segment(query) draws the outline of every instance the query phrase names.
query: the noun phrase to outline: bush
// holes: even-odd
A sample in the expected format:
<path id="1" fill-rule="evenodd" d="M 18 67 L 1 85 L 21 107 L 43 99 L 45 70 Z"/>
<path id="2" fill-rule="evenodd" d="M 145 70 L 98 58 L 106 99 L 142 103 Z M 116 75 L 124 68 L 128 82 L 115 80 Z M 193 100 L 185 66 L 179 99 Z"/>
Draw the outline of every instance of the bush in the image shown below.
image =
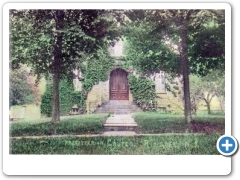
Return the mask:
<path id="1" fill-rule="evenodd" d="M 52 112 L 52 95 L 53 97 L 52 92 L 53 94 L 52 89 L 52 84 L 47 83 L 46 85 L 46 89 L 42 97 L 41 104 L 40 109 L 41 107 L 41 113 L 49 117 L 51 116 Z"/>
<path id="2" fill-rule="evenodd" d="M 19 69 L 11 70 L 10 71 L 10 78 L 9 97 L 9 104 L 10 106 L 15 105 L 21 105 L 34 102 L 35 96 L 34 92 L 31 87 L 31 85 L 28 79 L 28 72 L 22 68 Z"/>
<path id="3" fill-rule="evenodd" d="M 178 155 L 203 154 L 210 155 L 212 154 L 219 155 L 216 146 L 217 139 L 222 135 L 218 134 L 207 135 L 189 134 L 163 134 L 161 135 L 144 136 L 144 135 L 128 137 L 120 137 L 122 136 L 114 137 L 71 137 L 31 139 L 12 139 L 10 142 L 10 153 L 13 154 L 99 154 L 112 154 L 133 155 L 137 154 L 142 155 L 142 154 L 163 155 Z"/>
<path id="4" fill-rule="evenodd" d="M 128 78 L 130 86 L 130 89 L 133 96 L 134 101 L 136 102 L 139 107 L 145 111 L 156 111 L 157 105 L 155 87 L 154 83 L 150 80 L 144 77 L 137 77 L 133 75 L 129 75 Z"/>
<path id="5" fill-rule="evenodd" d="M 71 110 L 73 105 L 76 104 L 77 104 L 79 108 L 85 109 L 86 105 L 85 104 L 85 99 L 83 94 L 81 93 L 83 92 L 78 92 L 74 91 L 73 83 L 68 81 L 69 80 L 61 80 L 59 86 L 60 107 L 60 115 L 67 115 Z M 46 90 L 42 98 L 41 109 L 41 113 L 46 115 L 49 117 L 51 116 L 52 112 L 52 89 L 53 87 L 51 83 L 48 83 L 46 87 Z"/>
<path id="6" fill-rule="evenodd" d="M 57 124 L 56 125 L 56 130 L 58 135 L 67 134 L 94 134 L 101 133 L 103 128 L 103 125 L 106 119 L 107 119 L 107 115 L 81 115 L 83 116 L 71 117 L 62 120 Z M 51 123 L 52 122 L 44 120 L 46 121 L 42 121 L 36 122 L 32 121 L 14 122 L 10 124 L 10 136 L 32 136 L 49 135 L 50 133 L 49 132 Z"/>

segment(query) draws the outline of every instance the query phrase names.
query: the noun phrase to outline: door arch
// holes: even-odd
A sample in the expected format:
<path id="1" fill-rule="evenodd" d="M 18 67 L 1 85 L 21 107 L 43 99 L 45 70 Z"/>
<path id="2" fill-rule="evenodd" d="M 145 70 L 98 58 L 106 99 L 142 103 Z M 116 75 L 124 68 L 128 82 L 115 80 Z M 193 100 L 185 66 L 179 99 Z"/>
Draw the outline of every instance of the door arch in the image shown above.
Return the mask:
<path id="1" fill-rule="evenodd" d="M 129 93 L 128 78 L 127 80 L 128 73 L 124 70 L 120 68 L 118 68 L 114 70 L 110 73 L 110 100 L 129 100 Z"/>

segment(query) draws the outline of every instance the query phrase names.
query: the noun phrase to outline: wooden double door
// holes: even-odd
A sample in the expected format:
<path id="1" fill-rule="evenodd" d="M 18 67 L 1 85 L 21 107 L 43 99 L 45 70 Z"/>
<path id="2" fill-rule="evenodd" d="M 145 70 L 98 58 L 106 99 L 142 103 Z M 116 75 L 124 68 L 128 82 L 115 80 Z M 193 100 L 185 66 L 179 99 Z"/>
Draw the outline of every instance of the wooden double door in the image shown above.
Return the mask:
<path id="1" fill-rule="evenodd" d="M 127 79 L 128 73 L 122 69 L 118 68 L 114 70 L 113 70 L 110 75 L 110 100 L 129 100 L 129 92 L 128 81 Z"/>

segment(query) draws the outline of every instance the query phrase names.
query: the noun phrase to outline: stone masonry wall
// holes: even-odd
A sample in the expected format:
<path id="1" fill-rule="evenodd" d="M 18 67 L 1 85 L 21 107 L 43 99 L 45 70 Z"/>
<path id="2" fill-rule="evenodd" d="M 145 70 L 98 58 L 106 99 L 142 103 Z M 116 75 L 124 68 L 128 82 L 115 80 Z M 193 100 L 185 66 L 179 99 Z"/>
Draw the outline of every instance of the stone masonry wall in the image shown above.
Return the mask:
<path id="1" fill-rule="evenodd" d="M 109 101 L 109 80 L 108 80 L 104 82 L 100 82 L 96 85 L 94 85 L 92 89 L 88 94 L 86 103 L 87 107 L 87 112 L 90 113 L 94 111 L 97 107 L 102 106 L 100 105 Z"/>
<path id="2" fill-rule="evenodd" d="M 157 94 L 158 98 L 157 99 L 158 109 L 165 108 L 166 108 L 166 112 L 168 113 L 175 114 L 182 114 L 184 113 L 183 108 L 184 110 L 183 105 L 179 98 L 175 97 L 174 96 L 171 92 L 168 92 L 164 93 L 159 93 Z"/>

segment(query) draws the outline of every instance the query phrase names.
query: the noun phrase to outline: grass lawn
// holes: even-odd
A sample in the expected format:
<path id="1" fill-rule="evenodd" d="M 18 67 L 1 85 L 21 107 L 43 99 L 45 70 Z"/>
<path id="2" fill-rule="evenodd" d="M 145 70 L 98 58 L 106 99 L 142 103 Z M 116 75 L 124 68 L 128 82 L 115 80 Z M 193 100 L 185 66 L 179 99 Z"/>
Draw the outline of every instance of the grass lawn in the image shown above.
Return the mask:
<path id="1" fill-rule="evenodd" d="M 57 135 L 70 135 L 68 136 L 60 137 L 52 136 L 29 138 L 23 137 L 26 136 L 34 136 L 49 135 L 50 119 L 45 118 L 37 121 L 23 120 L 14 122 L 10 122 L 10 153 L 13 154 L 116 154 L 131 155 L 140 154 L 170 155 L 205 154 L 219 154 L 216 148 L 217 139 L 224 133 L 225 119 L 223 115 L 201 116 L 194 116 L 194 122 L 189 125 L 185 122 L 183 116 L 165 114 L 141 112 L 134 115 L 134 117 L 139 127 L 139 135 L 135 136 L 123 137 L 122 136 L 116 137 L 97 136 L 93 137 L 78 137 L 73 135 L 80 134 L 101 134 L 103 130 L 103 125 L 108 116 L 107 114 L 99 114 L 63 117 L 58 125 L 57 123 Z M 17 136 L 22 136 L 20 139 L 13 138 Z"/>
<path id="2" fill-rule="evenodd" d="M 189 134 L 170 134 L 148 135 L 143 135 L 127 137 L 82 137 L 68 137 L 54 138 L 52 137 L 40 139 L 12 139 L 10 142 L 10 154 L 69 154 L 67 155 L 76 154 L 98 154 L 113 155 L 111 154 L 120 155 L 143 155 L 147 154 L 152 155 L 176 155 L 205 154 L 210 155 L 215 154 L 219 154 L 217 150 L 216 145 L 217 139 L 222 135 L 218 134 L 213 134 L 209 135 L 205 134 Z"/>
<path id="3" fill-rule="evenodd" d="M 225 128 L 225 116 L 223 115 L 208 115 L 194 116 L 193 118 L 194 122 L 189 125 L 185 122 L 184 117 L 183 115 L 177 115 L 163 114 L 155 112 L 142 112 L 134 115 L 134 118 L 138 125 L 139 131 L 141 133 L 174 133 L 196 132 L 199 133 L 220 133 L 224 134 Z"/>
<path id="4" fill-rule="evenodd" d="M 95 134 L 102 133 L 103 128 L 102 128 L 104 123 L 107 118 L 107 114 L 96 114 L 92 115 L 70 116 L 69 117 L 61 118 L 60 123 L 57 124 L 57 134 L 61 135 L 64 134 Z M 49 118 L 43 118 L 43 119 L 35 121 L 36 120 L 21 120 L 13 122 L 10 123 L 10 136 L 34 136 L 49 135 L 49 131 L 51 123 Z"/>

